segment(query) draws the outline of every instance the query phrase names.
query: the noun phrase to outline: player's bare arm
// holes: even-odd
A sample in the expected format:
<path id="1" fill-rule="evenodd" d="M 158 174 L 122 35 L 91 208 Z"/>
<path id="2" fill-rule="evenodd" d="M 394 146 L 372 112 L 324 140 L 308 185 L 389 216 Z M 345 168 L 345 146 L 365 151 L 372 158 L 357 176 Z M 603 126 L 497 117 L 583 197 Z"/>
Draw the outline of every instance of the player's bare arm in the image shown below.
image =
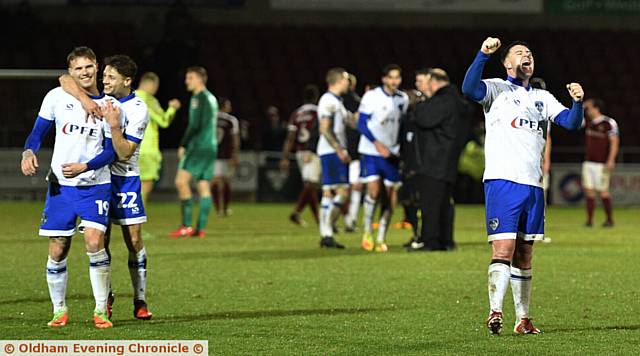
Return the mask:
<path id="1" fill-rule="evenodd" d="M 62 165 L 62 172 L 65 178 L 73 178 L 86 171 L 87 171 L 88 167 L 86 163 L 67 163 Z"/>
<path id="2" fill-rule="evenodd" d="M 358 115 L 358 113 L 357 112 L 353 113 L 351 112 L 347 112 L 347 117 L 346 115 L 345 121 L 348 126 L 353 129 L 357 129 Z"/>
<path id="3" fill-rule="evenodd" d="M 334 133 L 332 129 L 332 125 L 333 121 L 328 118 L 320 118 L 320 132 L 326 139 L 330 146 L 334 148 L 340 160 L 347 164 L 351 159 L 349 155 L 346 150 L 342 148 Z"/>
<path id="4" fill-rule="evenodd" d="M 104 117 L 111 128 L 112 139 L 114 148 L 116 152 L 118 159 L 124 161 L 130 159 L 137 147 L 137 144 L 126 139 L 120 126 L 120 118 L 121 112 L 120 108 L 116 107 L 108 100 L 103 110 Z"/>
<path id="5" fill-rule="evenodd" d="M 233 149 L 231 159 L 231 164 L 236 167 L 239 163 L 239 157 L 241 145 L 241 141 L 240 134 L 239 132 L 233 135 Z"/>
<path id="6" fill-rule="evenodd" d="M 102 112 L 101 108 L 95 101 L 91 100 L 87 94 L 80 88 L 72 77 L 68 74 L 63 74 L 58 78 L 61 86 L 63 90 L 74 97 L 80 101 L 82 106 L 86 113 L 85 121 L 88 121 L 90 118 L 95 124 L 96 120 L 100 120 L 102 116 Z"/>
<path id="7" fill-rule="evenodd" d="M 279 164 L 280 168 L 284 170 L 288 169 L 290 165 L 289 159 L 290 153 L 294 143 L 297 134 L 297 130 L 289 130 L 287 136 L 287 137 L 283 145 L 282 157 Z"/>
<path id="8" fill-rule="evenodd" d="M 606 163 L 606 167 L 610 172 L 614 170 L 615 168 L 616 163 L 616 158 L 619 148 L 619 136 L 615 135 L 609 137 L 610 145 L 610 147 L 608 157 Z"/>
<path id="9" fill-rule="evenodd" d="M 31 149 L 26 149 L 22 154 L 21 164 L 21 168 L 23 175 L 27 176 L 31 176 L 35 175 L 39 166 L 37 158 L 35 154 Z"/>

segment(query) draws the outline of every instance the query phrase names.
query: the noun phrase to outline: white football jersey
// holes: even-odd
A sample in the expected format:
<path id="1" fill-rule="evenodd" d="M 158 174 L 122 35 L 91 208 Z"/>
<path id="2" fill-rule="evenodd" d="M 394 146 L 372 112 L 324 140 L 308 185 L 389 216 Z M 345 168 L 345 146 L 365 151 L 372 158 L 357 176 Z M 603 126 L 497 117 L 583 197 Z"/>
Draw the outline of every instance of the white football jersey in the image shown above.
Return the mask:
<path id="1" fill-rule="evenodd" d="M 484 98 L 479 102 L 483 107 L 485 115 L 486 136 L 485 143 L 485 165 L 484 180 L 501 179 L 523 184 L 542 187 L 542 163 L 548 123 L 554 121 L 557 115 L 567 108 L 560 103 L 552 94 L 545 90 L 524 87 L 499 78 L 483 80 L 487 87 L 487 92 Z"/>
<path id="2" fill-rule="evenodd" d="M 341 98 L 330 92 L 327 92 L 322 95 L 318 103 L 318 110 L 317 108 L 319 122 L 323 119 L 328 118 L 332 120 L 332 126 L 335 136 L 341 147 L 346 148 L 346 121 L 348 114 L 348 112 L 344 106 Z M 328 142 L 324 135 L 320 134 L 317 149 L 318 156 L 335 153 L 335 149 Z"/>
<path id="3" fill-rule="evenodd" d="M 398 141 L 401 119 L 406 112 L 408 107 L 408 97 L 406 93 L 399 91 L 391 95 L 385 92 L 381 86 L 364 93 L 358 111 L 371 116 L 367 123 L 368 128 L 376 139 L 387 147 L 393 155 L 399 154 L 400 147 Z M 358 153 L 375 156 L 380 156 L 374 145 L 366 136 L 362 135 L 359 142 L 358 149 Z"/>
<path id="4" fill-rule="evenodd" d="M 145 130 L 148 123 L 148 108 L 144 102 L 132 92 L 131 94 L 118 100 L 121 103 L 124 114 L 124 118 L 121 122 L 121 128 L 126 139 L 138 145 L 130 159 L 125 161 L 114 161 L 111 165 L 111 174 L 119 176 L 139 176 L 140 172 L 138 162 L 140 144 L 144 137 Z"/>
<path id="5" fill-rule="evenodd" d="M 95 123 L 91 120 L 86 120 L 86 115 L 80 102 L 61 88 L 57 87 L 48 92 L 43 101 L 38 116 L 46 120 L 54 121 L 56 130 L 54 148 L 51 163 L 51 169 L 59 184 L 67 186 L 86 186 L 110 183 L 110 174 L 108 165 L 95 170 L 85 172 L 73 178 L 65 178 L 62 173 L 62 163 L 87 163 L 103 151 L 104 139 L 112 137 L 109 126 L 105 120 L 100 120 Z M 114 98 L 101 94 L 101 96 L 91 98 L 100 105 L 104 105 L 107 100 L 111 100 L 116 106 L 121 106 Z M 125 114 L 121 114 L 122 121 Z"/>

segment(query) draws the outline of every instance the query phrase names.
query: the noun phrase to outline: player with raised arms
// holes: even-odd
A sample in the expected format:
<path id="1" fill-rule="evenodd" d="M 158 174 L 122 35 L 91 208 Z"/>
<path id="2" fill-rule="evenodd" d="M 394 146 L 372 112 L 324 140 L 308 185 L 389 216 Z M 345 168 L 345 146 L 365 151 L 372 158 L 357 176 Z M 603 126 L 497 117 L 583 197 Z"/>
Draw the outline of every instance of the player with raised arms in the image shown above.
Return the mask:
<path id="1" fill-rule="evenodd" d="M 84 230 L 84 240 L 90 264 L 89 274 L 95 302 L 93 321 L 96 328 L 108 328 L 114 326 L 107 316 L 107 303 L 111 274 L 110 258 L 105 248 L 104 234 L 109 223 L 109 211 L 111 192 L 109 165 L 115 157 L 110 129 L 104 120 L 87 120 L 80 101 L 65 92 L 60 86 L 48 92 L 43 101 L 33 129 L 26 141 L 20 168 L 25 176 L 34 176 L 39 166 L 36 154 L 44 138 L 50 129 L 55 126 L 55 141 L 48 180 L 49 186 L 39 232 L 41 236 L 49 237 L 49 254 L 46 266 L 46 277 L 54 315 L 48 326 L 55 327 L 65 326 L 68 321 L 68 310 L 65 300 L 68 275 L 67 268 L 67 258 L 71 245 L 71 240 L 76 231 L 76 219 L 80 217 L 80 228 Z M 109 120 L 124 120 L 118 104 L 111 105 L 112 98 L 99 93 L 96 80 L 98 66 L 94 52 L 88 47 L 76 47 L 67 55 L 68 73 L 88 97 L 99 105 L 106 105 L 99 111 Z"/>
<path id="2" fill-rule="evenodd" d="M 543 239 L 544 229 L 544 195 L 542 187 L 542 161 L 548 120 L 569 130 L 579 130 L 583 120 L 582 102 L 584 95 L 582 88 L 578 83 L 567 84 L 568 92 L 573 100 L 571 110 L 565 107 L 551 94 L 545 90 L 532 88 L 529 81 L 534 71 L 534 57 L 528 43 L 517 41 L 506 46 L 501 53 L 501 61 L 507 73 L 507 78 L 481 79 L 484 65 L 501 46 L 500 39 L 490 37 L 485 40 L 465 76 L 462 88 L 463 93 L 483 106 L 486 121 L 485 162 L 484 178 L 486 209 L 486 228 L 489 242 L 492 247 L 492 259 L 488 269 L 488 286 L 490 310 L 486 325 L 493 334 L 500 334 L 503 324 L 503 300 L 510 283 L 516 312 L 515 334 L 537 334 L 541 331 L 533 325 L 529 312 L 532 283 L 532 267 L 533 241 Z"/>

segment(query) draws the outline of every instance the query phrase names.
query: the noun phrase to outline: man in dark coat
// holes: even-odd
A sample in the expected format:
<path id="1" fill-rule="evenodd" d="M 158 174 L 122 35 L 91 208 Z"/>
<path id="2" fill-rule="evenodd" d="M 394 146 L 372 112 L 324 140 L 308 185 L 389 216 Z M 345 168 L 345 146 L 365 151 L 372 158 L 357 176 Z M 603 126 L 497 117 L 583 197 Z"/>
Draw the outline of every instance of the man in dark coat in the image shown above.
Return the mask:
<path id="1" fill-rule="evenodd" d="M 471 107 L 459 93 L 457 88 L 450 83 L 447 73 L 443 69 L 434 68 L 418 71 L 416 75 L 416 85 L 429 99 L 416 106 L 412 118 L 417 128 L 417 141 L 419 146 L 418 185 L 422 215 L 422 225 L 420 239 L 409 246 L 408 251 L 444 251 L 454 249 L 453 232 L 454 207 L 452 197 L 460 154 L 471 132 Z"/>

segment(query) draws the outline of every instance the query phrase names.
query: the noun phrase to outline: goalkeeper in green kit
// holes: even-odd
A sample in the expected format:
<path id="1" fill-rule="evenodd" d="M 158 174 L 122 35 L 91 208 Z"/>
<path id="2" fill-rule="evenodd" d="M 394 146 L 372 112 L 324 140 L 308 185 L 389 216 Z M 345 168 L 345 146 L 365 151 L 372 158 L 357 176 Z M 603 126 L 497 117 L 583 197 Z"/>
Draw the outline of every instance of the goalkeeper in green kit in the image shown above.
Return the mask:
<path id="1" fill-rule="evenodd" d="M 140 168 L 140 176 L 142 183 L 142 192 L 143 206 L 147 207 L 147 201 L 154 187 L 155 182 L 159 180 L 162 160 L 162 154 L 160 150 L 159 139 L 159 128 L 167 128 L 173 120 L 177 111 L 181 106 L 180 100 L 174 99 L 170 100 L 166 111 L 163 109 L 158 101 L 154 96 L 158 90 L 160 82 L 159 77 L 154 72 L 146 72 L 141 76 L 139 86 L 135 93 L 138 97 L 144 101 L 148 108 L 149 118 L 149 122 L 145 131 L 144 139 L 140 144 L 140 154 L 138 159 L 138 163 Z"/>
<path id="2" fill-rule="evenodd" d="M 194 66 L 187 68 L 185 82 L 188 91 L 192 93 L 189 108 L 189 123 L 178 149 L 179 164 L 175 182 L 181 204 L 182 221 L 181 226 L 169 235 L 174 238 L 191 236 L 203 238 L 205 234 L 205 230 L 212 205 L 211 192 L 209 183 L 213 175 L 215 161 L 217 153 L 217 147 L 216 124 L 218 112 L 218 104 L 215 96 L 206 89 L 207 73 L 203 67 Z M 196 228 L 192 224 L 192 210 L 193 202 L 190 184 L 192 179 L 196 180 L 200 207 Z"/>

